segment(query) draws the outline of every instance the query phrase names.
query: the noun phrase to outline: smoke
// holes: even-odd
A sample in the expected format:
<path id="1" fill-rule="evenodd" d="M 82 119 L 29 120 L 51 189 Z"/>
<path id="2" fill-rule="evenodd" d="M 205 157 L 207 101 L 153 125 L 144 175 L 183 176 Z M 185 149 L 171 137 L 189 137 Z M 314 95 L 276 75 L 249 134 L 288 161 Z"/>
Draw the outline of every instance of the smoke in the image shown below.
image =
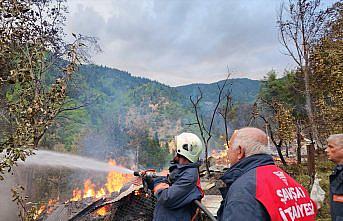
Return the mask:
<path id="1" fill-rule="evenodd" d="M 4 176 L 5 180 L 0 182 L 0 221 L 18 221 L 18 208 L 15 202 L 12 201 L 12 194 L 11 189 L 19 184 L 28 187 L 27 184 L 32 182 L 32 177 L 28 177 L 25 168 L 33 168 L 37 167 L 50 168 L 66 168 L 76 170 L 94 171 L 107 173 L 105 172 L 115 171 L 126 174 L 131 174 L 134 172 L 129 169 L 116 166 L 112 166 L 107 163 L 103 162 L 90 158 L 75 155 L 43 150 L 39 150 L 34 152 L 36 153 L 25 160 L 27 161 L 22 161 L 18 162 L 19 166 L 12 172 L 16 175 L 7 174 Z"/>
<path id="2" fill-rule="evenodd" d="M 77 169 L 84 170 L 88 170 L 101 172 L 105 172 L 116 171 L 120 173 L 128 174 L 132 174 L 134 172 L 131 170 L 126 168 L 115 166 L 110 165 L 106 163 L 93 159 L 85 157 L 69 154 L 61 153 L 50 151 L 43 150 L 35 151 L 35 155 L 28 157 L 26 161 L 21 161 L 20 164 L 24 164 L 26 166 L 35 165 L 39 166 L 63 168 Z"/>
<path id="3" fill-rule="evenodd" d="M 4 176 L 5 180 L 4 181 L 0 181 L 0 221 L 15 221 L 19 220 L 18 215 L 18 208 L 15 202 L 12 201 L 12 197 L 11 188 L 13 188 L 17 183 L 15 177 L 9 174 L 8 174 Z"/>

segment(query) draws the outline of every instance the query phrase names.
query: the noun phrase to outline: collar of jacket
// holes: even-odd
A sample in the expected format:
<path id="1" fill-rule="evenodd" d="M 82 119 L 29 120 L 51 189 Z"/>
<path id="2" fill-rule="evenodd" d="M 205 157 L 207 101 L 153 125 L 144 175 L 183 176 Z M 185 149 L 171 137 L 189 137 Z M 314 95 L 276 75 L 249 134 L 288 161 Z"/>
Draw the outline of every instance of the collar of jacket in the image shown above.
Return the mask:
<path id="1" fill-rule="evenodd" d="M 198 162 L 186 164 L 171 163 L 171 167 L 170 165 L 169 170 L 170 172 L 177 168 L 178 169 L 194 168 L 198 168 L 201 164 L 199 161 Z"/>
<path id="2" fill-rule="evenodd" d="M 228 186 L 229 186 L 237 179 L 245 173 L 252 169 L 256 168 L 256 167 L 268 165 L 273 165 L 274 163 L 272 156 L 268 154 L 257 154 L 245 158 L 239 161 L 230 167 L 224 174 L 220 179 Z"/>
<path id="3" fill-rule="evenodd" d="M 332 175 L 335 175 L 340 173 L 343 169 L 343 164 L 339 164 L 335 166 L 334 170 Z"/>

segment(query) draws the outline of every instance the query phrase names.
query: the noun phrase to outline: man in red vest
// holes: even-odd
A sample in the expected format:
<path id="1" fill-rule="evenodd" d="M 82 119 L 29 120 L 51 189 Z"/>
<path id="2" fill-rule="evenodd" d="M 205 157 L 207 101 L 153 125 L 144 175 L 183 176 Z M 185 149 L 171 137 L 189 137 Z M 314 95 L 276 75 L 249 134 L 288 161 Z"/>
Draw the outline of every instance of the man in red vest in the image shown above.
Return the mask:
<path id="1" fill-rule="evenodd" d="M 252 221 L 257 220 L 262 221 L 266 220 L 277 221 L 310 221 L 315 220 L 316 214 L 316 208 L 315 204 L 310 198 L 307 190 L 285 172 L 275 165 L 268 146 L 268 140 L 267 136 L 262 130 L 255 128 L 247 127 L 234 132 L 229 143 L 228 152 L 229 159 L 231 166 L 221 178 L 226 184 L 226 188 L 221 189 L 223 199 L 218 214 L 218 221 L 236 221 L 245 220 Z"/>

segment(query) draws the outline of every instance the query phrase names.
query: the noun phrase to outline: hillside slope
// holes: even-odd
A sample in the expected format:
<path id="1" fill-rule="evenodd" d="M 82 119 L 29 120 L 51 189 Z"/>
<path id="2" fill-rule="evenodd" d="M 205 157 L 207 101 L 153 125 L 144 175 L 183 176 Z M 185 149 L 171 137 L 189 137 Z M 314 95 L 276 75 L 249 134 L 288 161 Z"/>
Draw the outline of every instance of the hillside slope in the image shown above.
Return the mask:
<path id="1" fill-rule="evenodd" d="M 194 116 L 189 97 L 197 94 L 199 86 L 205 95 L 202 105 L 206 117 L 206 111 L 210 111 L 216 101 L 218 91 L 217 83 L 208 84 L 194 84 L 177 87 L 172 87 L 144 78 L 133 76 L 127 72 L 96 65 L 83 65 L 75 75 L 68 94 L 74 104 L 91 103 L 82 109 L 75 111 L 65 112 L 57 124 L 56 131 L 53 136 L 55 142 L 50 144 L 50 149 L 56 149 L 56 143 L 69 151 L 74 149 L 86 155 L 91 155 L 102 159 L 127 154 L 133 154 L 138 146 L 143 145 L 141 141 L 148 137 L 154 137 L 167 144 L 175 135 L 185 130 L 197 132 L 197 128 L 188 126 L 188 123 L 194 122 Z M 231 79 L 227 87 L 231 87 L 234 102 L 242 104 L 246 103 L 250 104 L 254 102 L 260 87 L 260 82 L 248 79 Z M 51 138 L 51 134 L 45 140 L 47 147 Z M 220 130 L 216 130 L 215 137 L 219 137 Z M 223 84 L 221 80 L 218 84 Z"/>

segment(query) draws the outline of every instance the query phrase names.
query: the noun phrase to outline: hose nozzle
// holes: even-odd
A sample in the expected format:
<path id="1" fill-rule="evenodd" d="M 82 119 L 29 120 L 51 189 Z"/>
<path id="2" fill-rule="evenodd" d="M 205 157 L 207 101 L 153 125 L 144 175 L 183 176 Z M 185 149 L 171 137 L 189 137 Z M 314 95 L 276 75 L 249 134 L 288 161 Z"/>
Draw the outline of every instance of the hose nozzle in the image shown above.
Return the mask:
<path id="1" fill-rule="evenodd" d="M 136 176 L 140 176 L 138 177 L 142 176 L 140 171 L 134 171 L 133 175 Z"/>
<path id="2" fill-rule="evenodd" d="M 152 169 L 147 169 L 149 170 L 139 171 L 134 171 L 134 176 L 138 176 L 144 178 L 153 178 L 157 177 L 156 172 L 156 170 Z"/>

